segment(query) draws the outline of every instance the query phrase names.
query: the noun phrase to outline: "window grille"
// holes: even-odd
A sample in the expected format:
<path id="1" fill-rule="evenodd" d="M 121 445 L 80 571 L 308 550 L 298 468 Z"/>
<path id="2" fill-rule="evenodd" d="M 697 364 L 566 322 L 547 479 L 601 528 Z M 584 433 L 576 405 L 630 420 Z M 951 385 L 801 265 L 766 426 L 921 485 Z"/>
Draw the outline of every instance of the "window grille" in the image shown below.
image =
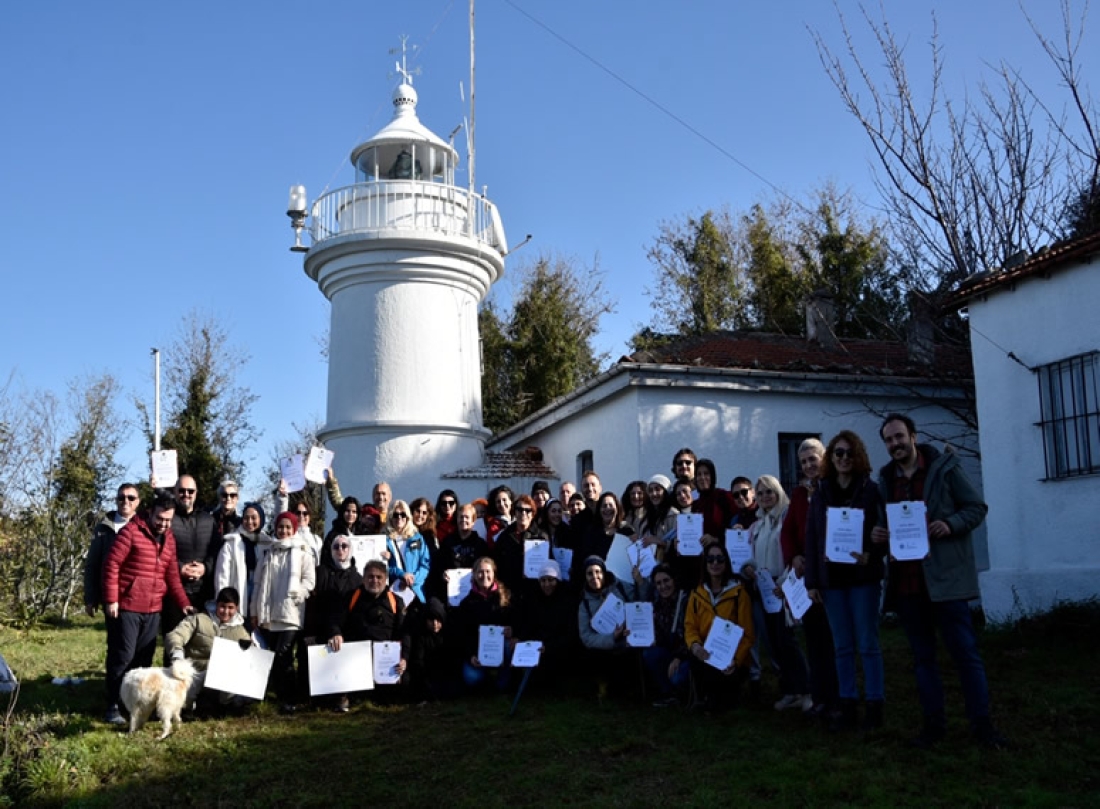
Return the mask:
<path id="1" fill-rule="evenodd" d="M 1100 352 L 1091 352 L 1042 366 L 1037 369 L 1042 420 L 1038 424 L 1042 432 L 1047 479 L 1061 479 L 1100 472 L 1100 397 L 1098 393 L 1098 365 L 1100 361 Z"/>

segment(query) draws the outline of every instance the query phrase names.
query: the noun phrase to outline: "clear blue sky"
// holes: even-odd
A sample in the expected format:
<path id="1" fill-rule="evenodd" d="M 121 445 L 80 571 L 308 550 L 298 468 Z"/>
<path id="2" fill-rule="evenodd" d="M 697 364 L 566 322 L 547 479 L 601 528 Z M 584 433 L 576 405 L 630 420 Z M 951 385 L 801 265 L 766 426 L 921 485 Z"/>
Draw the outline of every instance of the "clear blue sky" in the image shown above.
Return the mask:
<path id="1" fill-rule="evenodd" d="M 327 366 L 318 349 L 328 323 L 327 302 L 304 274 L 285 212 L 288 186 L 303 182 L 311 197 L 353 181 L 347 154 L 390 119 L 393 58 L 401 33 L 421 49 L 414 59 L 421 120 L 444 138 L 466 114 L 458 86 L 469 81 L 466 0 L 295 3 L 256 0 L 232 3 L 62 2 L 10 4 L 0 38 L 0 72 L 6 77 L 0 174 L 3 279 L 8 313 L 0 321 L 0 385 L 13 374 L 16 387 L 63 391 L 66 379 L 110 369 L 130 392 L 152 400 L 151 346 L 168 346 L 182 317 L 197 308 L 229 325 L 233 350 L 252 356 L 240 382 L 261 396 L 253 415 L 265 434 L 252 451 L 254 481 L 274 442 L 292 436 L 291 422 L 324 417 Z M 598 347 L 616 358 L 651 312 L 642 291 L 653 279 L 645 253 L 662 220 L 726 204 L 741 210 L 770 193 L 767 185 L 634 94 L 503 0 L 479 0 L 477 10 L 477 181 L 499 207 L 512 245 L 531 232 L 535 240 L 509 260 L 511 266 L 552 250 L 589 262 L 597 255 L 618 310 L 602 323 Z M 866 140 L 823 73 L 807 25 L 841 45 L 833 5 L 817 0 L 782 2 L 513 0 L 530 14 L 702 132 L 771 183 L 798 197 L 829 179 L 874 205 Z M 938 17 L 953 88 L 974 87 L 986 64 L 1008 59 L 1045 87 L 1052 75 L 1016 4 L 997 0 L 886 3 L 894 30 L 907 41 L 923 78 L 933 8 Z M 1056 2 L 1027 4 L 1048 32 L 1061 30 Z M 135 476 L 145 472 L 144 445 L 134 439 L 122 457 Z M 856 4 L 840 2 L 862 39 Z M 507 298 L 513 288 L 505 277 L 497 293 Z M 410 337 L 431 323 L 409 323 Z"/>

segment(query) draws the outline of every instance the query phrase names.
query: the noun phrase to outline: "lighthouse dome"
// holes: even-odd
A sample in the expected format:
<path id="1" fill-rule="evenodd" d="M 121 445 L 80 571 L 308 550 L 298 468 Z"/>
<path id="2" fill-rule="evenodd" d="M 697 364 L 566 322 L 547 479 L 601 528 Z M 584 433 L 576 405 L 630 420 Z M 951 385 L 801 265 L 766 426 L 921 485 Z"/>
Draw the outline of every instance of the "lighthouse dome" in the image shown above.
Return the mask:
<path id="1" fill-rule="evenodd" d="M 403 82 L 394 89 L 392 96 L 394 111 L 392 119 L 372 137 L 354 148 L 349 158 L 356 169 L 357 181 L 396 179 L 408 179 L 453 183 L 453 173 L 459 159 L 457 150 L 422 124 L 416 113 L 417 93 L 410 83 Z"/>

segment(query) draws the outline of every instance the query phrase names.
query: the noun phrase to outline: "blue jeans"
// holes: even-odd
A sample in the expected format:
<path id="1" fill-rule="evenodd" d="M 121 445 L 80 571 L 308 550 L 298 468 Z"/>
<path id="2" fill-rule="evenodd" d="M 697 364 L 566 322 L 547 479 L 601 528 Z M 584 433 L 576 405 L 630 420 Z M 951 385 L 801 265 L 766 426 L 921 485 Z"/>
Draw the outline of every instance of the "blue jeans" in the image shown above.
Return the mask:
<path id="1" fill-rule="evenodd" d="M 960 679 L 967 715 L 973 727 L 988 721 L 990 715 L 988 686 L 983 663 L 977 648 L 977 640 L 971 621 L 969 606 L 967 600 L 953 600 L 933 603 L 926 595 L 913 596 L 899 596 L 897 602 L 897 614 L 906 633 L 913 653 L 919 699 L 927 721 L 943 725 L 945 714 L 943 686 L 937 662 L 936 633 L 937 628 L 954 661 Z"/>
<path id="2" fill-rule="evenodd" d="M 652 681 L 657 687 L 659 697 L 663 698 L 676 695 L 677 692 L 686 692 L 690 678 L 690 667 L 687 661 L 682 661 L 676 673 L 675 677 L 670 680 L 668 673 L 669 666 L 674 658 L 673 652 L 665 647 L 654 646 L 642 649 L 642 659 Z"/>
<path id="3" fill-rule="evenodd" d="M 865 700 L 881 702 L 884 698 L 884 664 L 878 636 L 879 622 L 879 604 L 881 585 L 874 584 L 843 588 L 827 588 L 822 591 L 834 643 L 839 693 L 840 699 L 858 699 L 859 695 L 856 679 L 855 653 L 857 649 L 862 660 Z"/>

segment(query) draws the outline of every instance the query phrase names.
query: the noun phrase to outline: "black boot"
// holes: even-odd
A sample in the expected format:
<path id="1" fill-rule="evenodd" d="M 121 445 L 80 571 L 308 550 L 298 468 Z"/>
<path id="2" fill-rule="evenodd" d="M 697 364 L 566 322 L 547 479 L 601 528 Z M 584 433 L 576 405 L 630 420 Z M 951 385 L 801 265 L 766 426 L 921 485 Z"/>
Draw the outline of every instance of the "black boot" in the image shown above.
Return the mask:
<path id="1" fill-rule="evenodd" d="M 870 700 L 865 703 L 865 714 L 862 728 L 866 731 L 872 731 L 882 728 L 884 723 L 884 701 L 880 700 Z"/>
<path id="2" fill-rule="evenodd" d="M 829 732 L 838 732 L 854 730 L 857 726 L 857 719 L 858 701 L 853 699 L 840 699 L 840 710 L 831 716 L 828 727 Z"/>

